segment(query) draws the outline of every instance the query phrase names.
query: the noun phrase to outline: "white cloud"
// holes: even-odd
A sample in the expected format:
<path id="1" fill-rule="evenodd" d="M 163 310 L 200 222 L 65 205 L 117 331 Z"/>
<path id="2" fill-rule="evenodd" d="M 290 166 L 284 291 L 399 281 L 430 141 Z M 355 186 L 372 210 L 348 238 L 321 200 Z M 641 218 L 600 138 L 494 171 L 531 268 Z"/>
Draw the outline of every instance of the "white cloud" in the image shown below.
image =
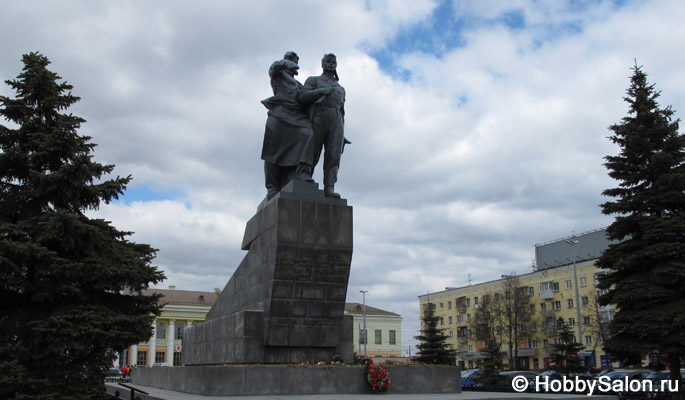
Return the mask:
<path id="1" fill-rule="evenodd" d="M 21 71 L 20 54 L 40 50 L 53 61 L 52 68 L 74 86 L 82 101 L 69 111 L 88 119 L 80 133 L 94 137 L 96 160 L 117 165 L 116 174 L 134 176 L 131 188 L 157 188 L 175 195 L 165 201 L 121 203 L 103 207 L 96 215 L 113 221 L 118 228 L 136 232 L 134 239 L 160 249 L 156 263 L 168 274 L 163 286 L 174 285 L 179 289 L 210 290 L 223 285 L 245 254 L 240 248 L 244 226 L 265 194 L 260 154 L 266 111 L 259 101 L 271 95 L 266 69 L 288 49 L 299 52 L 302 79 L 320 72 L 320 57 L 329 51 L 338 54 L 340 82 L 347 89 L 346 136 L 353 141 L 344 154 L 337 188 L 355 209 L 355 246 L 348 300 L 361 302 L 360 289 L 369 290 L 366 303 L 403 314 L 406 331 L 418 330 L 418 295 L 452 286 L 495 279 L 505 273 L 530 271 L 534 243 L 605 226 L 611 219 L 600 214 L 601 191 L 614 183 L 606 177 L 602 157 L 617 150 L 606 138 L 608 125 L 619 122 L 628 109 L 622 100 L 635 58 L 662 92 L 661 104 L 683 110 L 685 86 L 681 45 L 685 37 L 685 7 L 679 1 L 626 2 L 622 7 L 609 3 L 454 1 L 454 15 L 465 20 L 457 43 L 444 43 L 454 37 L 431 31 L 433 1 L 259 2 L 35 2 L 4 2 L 0 22 L 0 36 L 9 38 L 0 57 L 0 77 L 10 80 Z M 393 40 L 420 30 L 414 42 L 429 41 L 441 52 L 429 55 L 419 46 L 403 48 Z M 373 58 L 369 51 L 389 51 L 398 70 L 388 71 Z M 511 28 L 499 22 L 505 14 L 519 11 L 526 25 Z M 11 94 L 4 84 L 0 93 Z"/>

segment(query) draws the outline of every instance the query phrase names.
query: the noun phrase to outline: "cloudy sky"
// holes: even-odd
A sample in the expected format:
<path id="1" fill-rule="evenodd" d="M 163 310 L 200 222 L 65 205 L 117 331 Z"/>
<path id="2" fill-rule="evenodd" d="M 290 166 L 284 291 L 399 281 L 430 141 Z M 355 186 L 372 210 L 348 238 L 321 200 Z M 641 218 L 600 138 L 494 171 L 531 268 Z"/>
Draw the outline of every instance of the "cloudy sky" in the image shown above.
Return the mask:
<path id="1" fill-rule="evenodd" d="M 340 82 L 347 91 L 345 135 L 354 143 L 345 149 L 337 189 L 354 209 L 354 253 L 347 301 L 362 302 L 361 290 L 367 290 L 366 303 L 404 316 L 402 337 L 405 353 L 419 327 L 417 295 L 494 279 L 505 273 L 532 272 L 535 244 L 609 225 L 611 218 L 600 214 L 601 191 L 614 185 L 603 166 L 603 156 L 618 152 L 608 139 L 608 127 L 626 115 L 624 96 L 636 59 L 661 91 L 661 106 L 672 105 L 678 117 L 685 104 L 685 3 L 679 0 L 623 1 L 422 0 L 394 1 L 66 1 L 0 0 L 0 79 L 12 79 L 22 71 L 21 54 L 39 50 L 52 61 L 51 69 L 60 74 L 83 100 L 68 111 L 87 119 L 80 132 L 93 137 L 97 162 L 116 164 L 115 174 L 134 178 L 122 200 L 90 214 L 112 221 L 118 228 L 135 232 L 132 240 L 159 248 L 156 263 L 168 278 L 158 287 L 197 290 L 221 289 L 246 253 L 239 249 L 245 226 L 265 194 L 261 148 L 267 111 L 259 101 L 271 95 L 267 69 L 289 49 L 300 54 L 300 81 L 319 73 L 322 54 L 336 52 Z M 14 96 L 6 85 L 1 86 L 0 95 Z M 321 181 L 320 165 L 314 179 Z"/>

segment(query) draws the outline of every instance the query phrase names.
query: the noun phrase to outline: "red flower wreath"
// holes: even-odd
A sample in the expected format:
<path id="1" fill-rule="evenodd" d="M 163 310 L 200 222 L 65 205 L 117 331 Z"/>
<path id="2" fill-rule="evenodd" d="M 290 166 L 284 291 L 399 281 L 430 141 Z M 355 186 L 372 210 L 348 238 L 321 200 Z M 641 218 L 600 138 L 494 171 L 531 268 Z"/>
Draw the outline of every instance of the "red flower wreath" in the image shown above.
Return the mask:
<path id="1" fill-rule="evenodd" d="M 386 369 L 382 364 L 375 365 L 372 361 L 369 361 L 366 367 L 366 377 L 367 381 L 371 386 L 373 391 L 377 391 L 382 392 L 387 391 L 390 385 L 390 378 Z"/>

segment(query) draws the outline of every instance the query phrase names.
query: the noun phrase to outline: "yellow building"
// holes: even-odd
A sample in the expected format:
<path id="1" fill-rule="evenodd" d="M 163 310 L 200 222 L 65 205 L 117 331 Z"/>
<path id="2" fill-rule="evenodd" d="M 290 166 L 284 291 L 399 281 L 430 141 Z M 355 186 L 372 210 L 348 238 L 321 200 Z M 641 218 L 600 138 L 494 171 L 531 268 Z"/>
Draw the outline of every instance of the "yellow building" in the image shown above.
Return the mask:
<path id="1" fill-rule="evenodd" d="M 353 316 L 353 334 L 354 352 L 362 358 L 365 354 L 369 357 L 401 357 L 401 325 L 402 317 L 398 314 L 366 305 L 366 331 L 369 334 L 364 335 L 364 305 L 357 303 L 346 303 L 344 314 Z"/>
<path id="2" fill-rule="evenodd" d="M 220 293 L 219 288 L 212 292 L 175 290 L 175 286 L 169 286 L 169 289 L 152 289 L 144 290 L 142 294 L 151 295 L 156 292 L 163 295 L 159 302 L 163 305 L 161 314 L 153 321 L 153 335 L 148 341 L 131 346 L 122 353 L 119 361 L 119 365 L 129 365 L 146 366 L 159 365 L 174 366 L 181 365 L 182 339 L 182 331 L 186 327 L 204 322 L 207 313 L 217 299 Z"/>
<path id="3" fill-rule="evenodd" d="M 608 365 L 609 361 L 602 347 L 602 338 L 606 331 L 607 323 L 613 318 L 614 310 L 611 306 L 599 306 L 596 301 L 598 291 L 596 287 L 598 274 L 602 272 L 594 265 L 598 256 L 608 243 L 602 229 L 536 246 L 537 271 L 517 276 L 503 276 L 498 280 L 457 288 L 447 288 L 443 291 L 419 296 L 422 318 L 427 304 L 431 303 L 436 316 L 440 317 L 440 326 L 449 337 L 449 342 L 458 352 L 458 365 L 463 368 L 475 368 L 483 364 L 485 357 L 481 352 L 485 344 L 477 338 L 477 322 L 491 317 L 493 327 L 500 343 L 504 361 L 510 369 L 542 369 L 549 366 L 550 358 L 557 336 L 558 319 L 562 318 L 575 333 L 577 341 L 585 346 L 581 354 L 586 365 L 597 367 Z M 515 327 L 510 330 L 505 313 L 510 316 L 516 307 Z M 517 352 L 518 365 L 514 366 L 512 360 Z M 502 304 L 507 304 L 509 314 Z"/>

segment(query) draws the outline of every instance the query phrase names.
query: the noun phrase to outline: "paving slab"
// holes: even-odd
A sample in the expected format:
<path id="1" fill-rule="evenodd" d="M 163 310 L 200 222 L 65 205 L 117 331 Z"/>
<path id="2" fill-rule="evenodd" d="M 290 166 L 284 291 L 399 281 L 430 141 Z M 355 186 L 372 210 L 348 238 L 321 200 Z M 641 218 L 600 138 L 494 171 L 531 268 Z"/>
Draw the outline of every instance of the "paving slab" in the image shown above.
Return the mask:
<path id="1" fill-rule="evenodd" d="M 574 400 L 582 399 L 603 400 L 617 400 L 618 396 L 602 395 L 591 396 L 581 395 L 558 394 L 518 393 L 484 392 L 466 392 L 451 394 L 394 394 L 390 392 L 379 394 L 353 394 L 297 395 L 242 396 L 202 396 L 137 385 L 129 385 L 148 393 L 148 396 L 141 396 L 141 400 L 293 400 L 297 399 L 308 400 L 368 400 L 381 398 L 397 400 L 466 400 L 471 399 L 524 400 L 528 399 L 535 400 L 561 400 L 565 399 Z M 122 390 L 121 399 L 129 399 L 128 394 L 120 386 L 117 390 Z M 116 387 L 115 383 L 107 385 L 111 387 Z M 110 387 L 107 392 L 114 393 Z"/>

